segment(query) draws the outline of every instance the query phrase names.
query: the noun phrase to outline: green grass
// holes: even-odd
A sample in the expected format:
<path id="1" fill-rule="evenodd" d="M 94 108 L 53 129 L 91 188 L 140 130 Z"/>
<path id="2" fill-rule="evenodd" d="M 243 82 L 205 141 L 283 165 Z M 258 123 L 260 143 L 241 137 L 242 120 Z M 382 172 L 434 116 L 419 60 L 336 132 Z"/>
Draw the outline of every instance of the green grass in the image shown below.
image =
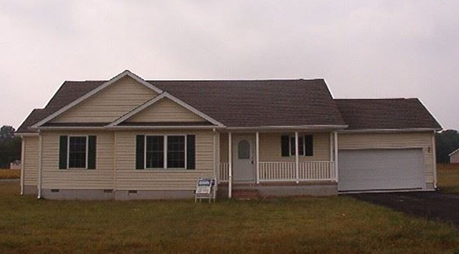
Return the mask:
<path id="1" fill-rule="evenodd" d="M 20 177 L 20 169 L 0 169 L 0 179 L 19 179 Z"/>
<path id="2" fill-rule="evenodd" d="M 449 193 L 459 193 L 459 164 L 437 164 L 437 168 L 438 186 L 439 187 L 441 191 Z"/>
<path id="3" fill-rule="evenodd" d="M 445 223 L 410 217 L 391 210 L 346 197 L 277 199 L 258 201 L 233 201 L 223 200 L 213 204 L 203 203 L 195 204 L 192 200 L 180 201 L 65 201 L 38 200 L 32 196 L 18 196 L 19 187 L 17 182 L 0 183 L 0 253 L 182 253 L 443 253 L 453 253 L 459 249 L 459 234 L 453 226 Z"/>

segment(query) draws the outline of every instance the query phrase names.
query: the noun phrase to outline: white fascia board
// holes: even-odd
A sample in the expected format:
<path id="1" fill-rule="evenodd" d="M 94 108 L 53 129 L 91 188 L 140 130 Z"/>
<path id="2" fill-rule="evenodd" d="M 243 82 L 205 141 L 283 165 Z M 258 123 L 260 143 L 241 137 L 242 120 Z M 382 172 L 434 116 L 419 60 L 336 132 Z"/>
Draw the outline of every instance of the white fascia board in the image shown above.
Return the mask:
<path id="1" fill-rule="evenodd" d="M 257 130 L 261 131 L 266 130 L 331 130 L 344 129 L 348 127 L 348 125 L 299 125 L 295 126 L 268 126 L 246 127 L 228 127 L 225 129 L 237 131 L 252 130 Z"/>
<path id="2" fill-rule="evenodd" d="M 84 95 L 67 105 L 39 122 L 33 125 L 32 128 L 37 128 L 41 126 L 47 122 L 51 120 L 77 105 L 83 101 L 91 97 L 100 91 L 113 84 L 122 78 L 127 76 L 133 79 L 158 93 L 159 94 L 163 92 L 163 91 L 154 86 L 128 70 L 125 70 L 108 81 L 96 88 Z"/>
<path id="3" fill-rule="evenodd" d="M 347 130 L 343 130 L 337 131 L 341 134 L 364 133 L 392 133 L 411 132 L 428 132 L 437 131 L 441 129 L 429 128 L 410 128 L 408 129 L 367 129 Z"/>
<path id="4" fill-rule="evenodd" d="M 164 98 L 167 98 L 171 100 L 195 114 L 208 121 L 216 126 L 223 127 L 224 125 L 207 115 L 203 113 L 186 103 L 166 92 L 164 92 L 149 101 L 138 107 L 129 112 L 108 125 L 106 126 L 108 127 L 112 127 L 117 126 L 117 125 L 131 117 Z"/>
<path id="5" fill-rule="evenodd" d="M 193 126 L 194 125 L 184 126 L 170 126 L 166 125 L 162 126 L 157 125 L 159 126 L 110 126 L 104 127 L 104 130 L 148 130 L 153 129 L 151 130 L 162 129 L 222 129 L 226 127 L 212 126 L 214 125 L 206 126 L 199 125 Z"/>

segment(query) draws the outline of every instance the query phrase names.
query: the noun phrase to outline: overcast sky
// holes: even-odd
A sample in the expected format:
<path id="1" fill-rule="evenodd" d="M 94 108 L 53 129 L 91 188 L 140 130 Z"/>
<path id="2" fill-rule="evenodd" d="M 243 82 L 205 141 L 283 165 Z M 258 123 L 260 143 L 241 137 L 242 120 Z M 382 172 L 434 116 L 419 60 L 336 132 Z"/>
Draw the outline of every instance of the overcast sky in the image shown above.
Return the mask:
<path id="1" fill-rule="evenodd" d="M 325 78 L 335 98 L 353 98 L 418 97 L 445 128 L 459 129 L 459 1 L 386 1 L 246 1 L 16 1 L 0 1 L 0 125 L 7 124 L 17 128 L 33 108 L 42 108 L 65 80 L 109 79 L 127 68 L 145 79 L 222 79 Z"/>

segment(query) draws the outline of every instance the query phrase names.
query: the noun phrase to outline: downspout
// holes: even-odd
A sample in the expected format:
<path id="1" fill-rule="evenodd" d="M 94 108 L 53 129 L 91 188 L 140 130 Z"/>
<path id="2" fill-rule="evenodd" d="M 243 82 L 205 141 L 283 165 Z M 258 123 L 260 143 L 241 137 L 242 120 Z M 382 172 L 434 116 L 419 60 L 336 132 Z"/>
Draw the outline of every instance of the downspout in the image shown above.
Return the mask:
<path id="1" fill-rule="evenodd" d="M 20 190 L 20 194 L 23 195 L 24 193 L 24 184 L 25 180 L 24 177 L 25 167 L 24 169 L 25 161 L 25 141 L 24 136 L 21 136 L 21 167 Z"/>
<path id="2" fill-rule="evenodd" d="M 432 149 L 433 157 L 434 175 L 434 189 L 437 189 L 437 169 L 436 152 L 436 131 L 433 131 L 432 140 Z"/>
<path id="3" fill-rule="evenodd" d="M 40 199 L 42 198 L 42 163 L 43 159 L 42 158 L 43 154 L 42 150 L 43 143 L 42 139 L 42 135 L 40 131 L 38 131 L 39 133 L 39 156 L 38 181 L 38 194 L 37 198 Z"/>

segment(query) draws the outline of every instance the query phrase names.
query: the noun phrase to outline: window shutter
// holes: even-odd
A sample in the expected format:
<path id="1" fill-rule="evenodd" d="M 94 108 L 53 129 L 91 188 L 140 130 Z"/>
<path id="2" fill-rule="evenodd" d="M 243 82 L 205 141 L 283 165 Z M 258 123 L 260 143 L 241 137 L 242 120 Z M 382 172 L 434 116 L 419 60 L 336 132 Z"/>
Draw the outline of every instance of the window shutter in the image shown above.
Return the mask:
<path id="1" fill-rule="evenodd" d="M 60 136 L 59 147 L 59 169 L 67 169 L 67 158 L 68 154 L 67 152 L 68 144 L 67 146 L 68 140 L 68 136 Z"/>
<path id="2" fill-rule="evenodd" d="M 313 135 L 305 135 L 305 156 L 313 156 Z"/>
<path id="3" fill-rule="evenodd" d="M 145 154 L 144 151 L 145 145 L 144 147 L 145 137 L 144 135 L 137 135 L 136 138 L 136 169 L 143 169 L 145 168 L 144 161 L 145 163 L 144 158 Z"/>
<path id="4" fill-rule="evenodd" d="M 195 152 L 196 148 L 195 143 L 195 135 L 187 135 L 187 148 L 186 146 L 187 152 L 187 159 L 186 157 L 187 163 L 187 169 L 195 169 Z"/>
<path id="5" fill-rule="evenodd" d="M 282 135 L 281 138 L 281 156 L 284 157 L 288 157 L 289 155 L 290 150 L 289 149 L 289 136 L 287 135 Z"/>
<path id="6" fill-rule="evenodd" d="M 96 169 L 96 136 L 89 136 L 88 139 L 88 163 L 87 168 L 90 169 Z"/>

